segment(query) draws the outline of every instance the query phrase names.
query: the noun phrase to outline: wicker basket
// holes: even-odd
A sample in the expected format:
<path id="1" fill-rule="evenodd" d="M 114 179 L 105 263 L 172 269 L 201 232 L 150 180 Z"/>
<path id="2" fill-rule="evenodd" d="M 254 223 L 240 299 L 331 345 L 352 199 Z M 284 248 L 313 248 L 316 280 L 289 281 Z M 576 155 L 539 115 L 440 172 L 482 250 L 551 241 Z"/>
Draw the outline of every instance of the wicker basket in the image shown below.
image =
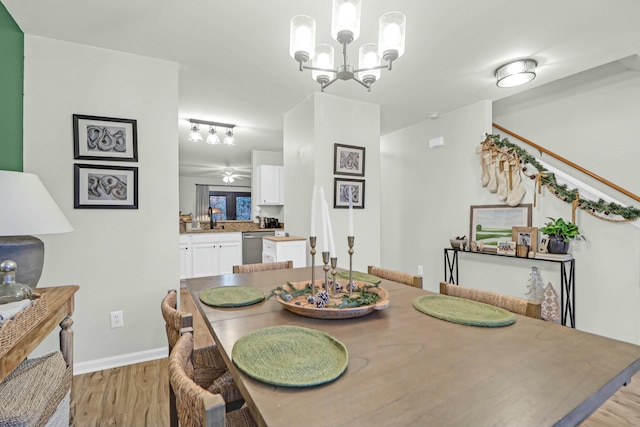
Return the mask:
<path id="1" fill-rule="evenodd" d="M 18 314 L 12 319 L 5 321 L 0 326 L 0 357 L 3 357 L 13 346 L 13 345 L 34 328 L 47 314 L 47 308 L 46 293 L 41 295 L 34 293 L 32 297 L 34 299 L 34 303 Z"/>

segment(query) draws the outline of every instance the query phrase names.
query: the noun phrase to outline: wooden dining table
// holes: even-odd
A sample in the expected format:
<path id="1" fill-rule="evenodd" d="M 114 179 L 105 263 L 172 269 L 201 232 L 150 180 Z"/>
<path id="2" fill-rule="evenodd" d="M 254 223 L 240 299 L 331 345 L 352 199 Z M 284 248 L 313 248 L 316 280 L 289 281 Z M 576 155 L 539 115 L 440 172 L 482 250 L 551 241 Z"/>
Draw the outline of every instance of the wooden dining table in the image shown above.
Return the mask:
<path id="1" fill-rule="evenodd" d="M 414 309 L 412 304 L 415 299 L 432 292 L 385 280 L 379 284 L 389 293 L 390 306 L 353 319 L 320 319 L 301 316 L 287 310 L 273 298 L 250 306 L 235 308 L 214 308 L 199 302 L 200 292 L 213 287 L 241 285 L 258 288 L 267 294 L 277 286 L 311 279 L 311 268 L 292 269 L 188 279 L 187 286 L 202 315 L 207 319 L 212 334 L 257 423 L 262 426 L 466 426 L 573 426 L 585 419 L 640 370 L 640 346 L 584 332 L 549 322 L 516 315 L 516 324 L 495 328 L 466 326 L 437 319 Z M 277 325 L 293 325 L 320 330 L 342 342 L 348 350 L 348 367 L 340 377 L 330 383 L 306 388 L 294 388 L 275 386 L 253 379 L 236 368 L 231 360 L 232 349 L 238 339 L 256 330 Z M 324 277 L 322 269 L 316 267 L 316 279 Z"/>

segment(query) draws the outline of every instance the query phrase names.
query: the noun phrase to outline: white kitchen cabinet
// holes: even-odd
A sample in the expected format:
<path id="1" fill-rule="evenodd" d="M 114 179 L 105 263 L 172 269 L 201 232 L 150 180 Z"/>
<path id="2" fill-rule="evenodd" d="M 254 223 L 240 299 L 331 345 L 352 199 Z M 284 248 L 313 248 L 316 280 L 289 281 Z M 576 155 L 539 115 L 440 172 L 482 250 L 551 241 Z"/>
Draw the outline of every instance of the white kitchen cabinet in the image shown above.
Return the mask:
<path id="1" fill-rule="evenodd" d="M 284 197 L 283 166 L 267 165 L 261 165 L 257 167 L 257 205 L 284 205 Z"/>
<path id="2" fill-rule="evenodd" d="M 301 237 L 286 236 L 267 236 L 263 238 L 263 254 L 262 256 L 263 262 L 274 262 L 293 261 L 293 268 L 306 267 L 306 256 L 307 250 L 306 239 Z"/>
<path id="3" fill-rule="evenodd" d="M 180 279 L 184 279 L 192 277 L 192 256 L 191 239 L 189 235 L 180 235 L 179 253 L 180 259 Z"/>
<path id="4" fill-rule="evenodd" d="M 203 277 L 231 273 L 234 265 L 242 264 L 242 237 L 241 233 L 205 233 L 199 234 L 188 235 L 191 244 L 185 252 L 190 252 L 190 272 L 189 269 L 189 260 L 187 255 L 184 261 L 186 266 L 184 270 L 185 277 Z"/>

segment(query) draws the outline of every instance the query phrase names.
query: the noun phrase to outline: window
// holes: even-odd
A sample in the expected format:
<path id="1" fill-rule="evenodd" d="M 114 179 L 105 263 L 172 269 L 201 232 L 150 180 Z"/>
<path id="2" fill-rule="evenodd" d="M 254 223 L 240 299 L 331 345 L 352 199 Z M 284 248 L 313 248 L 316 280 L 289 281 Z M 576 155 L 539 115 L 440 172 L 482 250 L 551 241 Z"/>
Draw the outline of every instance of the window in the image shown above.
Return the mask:
<path id="1" fill-rule="evenodd" d="M 222 213 L 213 215 L 215 220 L 251 220 L 251 193 L 247 192 L 230 192 L 213 191 L 209 192 L 210 202 L 210 207 L 214 207 L 219 209 Z"/>

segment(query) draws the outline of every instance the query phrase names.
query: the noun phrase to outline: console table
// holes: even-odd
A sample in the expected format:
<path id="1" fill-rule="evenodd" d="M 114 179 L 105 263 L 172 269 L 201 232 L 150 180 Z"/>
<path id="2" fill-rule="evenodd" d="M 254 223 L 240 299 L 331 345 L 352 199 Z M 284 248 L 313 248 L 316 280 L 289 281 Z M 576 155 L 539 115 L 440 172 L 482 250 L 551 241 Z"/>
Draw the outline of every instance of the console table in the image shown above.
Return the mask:
<path id="1" fill-rule="evenodd" d="M 551 262 L 560 264 L 561 318 L 561 324 L 575 329 L 575 259 L 562 260 L 533 258 L 524 258 L 490 252 L 479 252 L 465 251 L 458 249 L 448 248 L 444 248 L 444 277 L 446 282 L 458 284 L 458 264 L 459 253 L 484 256 L 492 256 L 526 261 L 541 262 Z"/>
<path id="2" fill-rule="evenodd" d="M 4 380 L 44 339 L 59 325 L 61 329 L 60 334 L 60 349 L 67 364 L 73 367 L 73 332 L 70 327 L 73 323 L 71 318 L 74 308 L 74 294 L 80 288 L 77 286 L 63 286 L 59 287 L 38 288 L 34 291 L 41 294 L 47 293 L 47 315 L 25 335 L 13 345 L 11 349 L 0 359 L 0 381 Z"/>

